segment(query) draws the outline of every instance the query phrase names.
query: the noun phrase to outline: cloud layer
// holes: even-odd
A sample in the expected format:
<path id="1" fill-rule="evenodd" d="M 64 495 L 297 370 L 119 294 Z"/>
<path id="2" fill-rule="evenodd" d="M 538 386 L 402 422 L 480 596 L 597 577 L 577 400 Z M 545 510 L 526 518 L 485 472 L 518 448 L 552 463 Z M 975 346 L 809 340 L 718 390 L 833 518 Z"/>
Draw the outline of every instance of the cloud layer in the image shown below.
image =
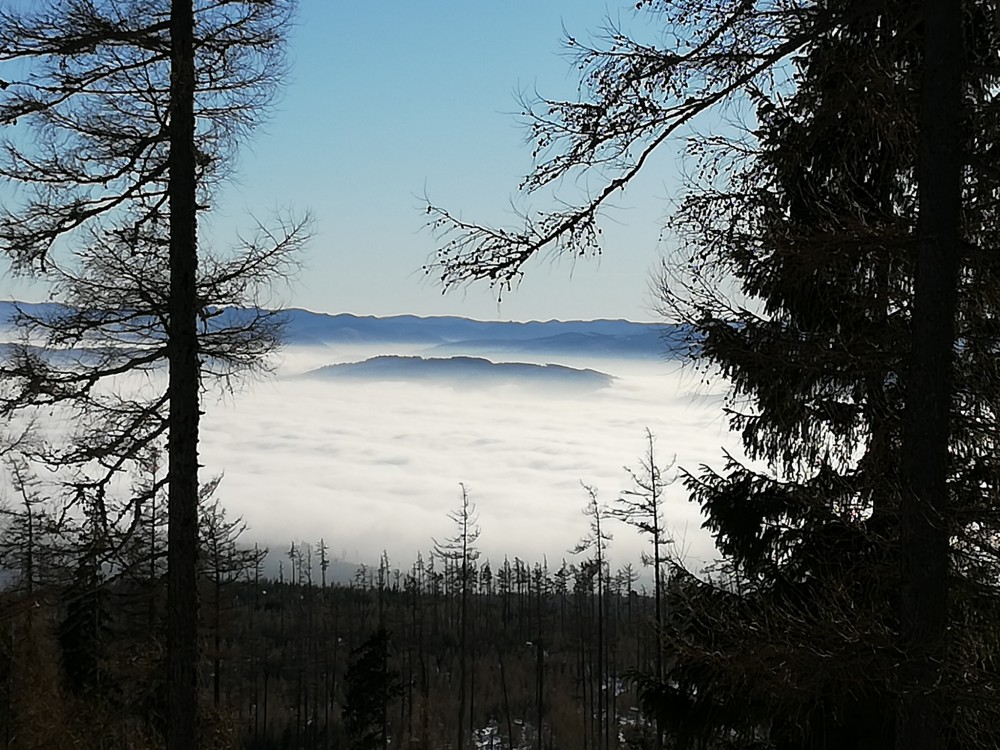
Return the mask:
<path id="1" fill-rule="evenodd" d="M 281 551 L 292 541 L 324 539 L 335 555 L 371 564 L 385 548 L 394 564 L 408 565 L 417 554 L 455 532 L 446 515 L 460 502 L 459 482 L 465 482 L 478 509 L 482 535 L 478 546 L 494 562 L 507 555 L 557 564 L 586 531 L 584 482 L 597 488 L 601 499 L 610 504 L 629 483 L 623 466 L 639 467 L 646 426 L 656 434 L 661 467 L 676 455 L 677 465 L 695 470 L 700 463 L 720 464 L 721 447 L 735 445 L 720 412 L 723 383 L 705 384 L 694 372 L 674 364 L 607 360 L 565 364 L 594 367 L 618 377 L 611 387 L 586 394 L 539 394 L 513 386 L 472 390 L 430 383 L 316 382 L 289 377 L 335 361 L 351 361 L 385 351 L 293 347 L 286 352 L 278 380 L 260 383 L 220 402 L 207 403 L 201 453 L 205 476 L 225 472 L 219 495 L 229 509 L 250 523 L 250 535 Z M 714 556 L 710 537 L 700 528 L 701 517 L 678 483 L 667 491 L 666 518 L 682 551 L 695 567 Z M 615 563 L 637 562 L 647 543 L 616 522 L 611 550 Z"/>

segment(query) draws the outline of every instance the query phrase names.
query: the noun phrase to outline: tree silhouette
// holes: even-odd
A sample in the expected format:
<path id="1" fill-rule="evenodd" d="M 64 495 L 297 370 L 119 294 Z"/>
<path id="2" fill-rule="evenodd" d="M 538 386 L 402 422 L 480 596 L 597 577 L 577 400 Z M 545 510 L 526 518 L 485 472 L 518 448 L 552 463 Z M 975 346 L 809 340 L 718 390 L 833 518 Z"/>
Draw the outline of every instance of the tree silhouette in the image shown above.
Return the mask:
<path id="1" fill-rule="evenodd" d="M 556 182 L 596 185 L 581 202 L 563 201 L 555 211 L 528 211 L 520 228 L 496 228 L 467 221 L 433 205 L 428 210 L 441 247 L 427 270 L 448 287 L 476 278 L 504 287 L 516 281 L 526 260 L 547 249 L 582 255 L 600 251 L 599 220 L 602 209 L 703 112 L 725 112 L 724 124 L 695 132 L 685 143 L 693 168 L 669 227 L 679 243 L 662 276 L 663 311 L 693 325 L 696 361 L 732 383 L 726 412 L 747 458 L 727 454 L 724 469 L 689 472 L 685 481 L 728 563 L 710 582 L 678 573 L 671 583 L 673 668 L 656 696 L 703 722 L 705 738 L 764 732 L 788 746 L 888 743 L 922 733 L 921 741 L 939 743 L 946 722 L 959 745 L 977 746 L 1000 720 L 982 688 L 993 648 L 974 611 L 996 611 L 994 516 L 1000 466 L 994 456 L 998 376 L 986 353 L 997 348 L 998 287 L 994 260 L 996 174 L 979 155 L 998 141 L 994 109 L 997 38 L 993 4 L 809 3 L 650 0 L 637 5 L 656 20 L 642 39 L 615 26 L 595 47 L 570 38 L 582 76 L 580 101 L 539 101 L 527 109 L 537 164 L 521 186 L 530 194 Z M 925 734 L 916 714 L 933 716 Z"/>
<path id="2" fill-rule="evenodd" d="M 456 533 L 442 542 L 434 541 L 434 553 L 452 567 L 454 580 L 458 586 L 460 605 L 459 679 L 458 693 L 457 750 L 461 750 L 465 745 L 466 688 L 468 669 L 467 665 L 469 632 L 469 602 L 479 551 L 475 546 L 481 532 L 475 506 L 471 501 L 466 486 L 461 482 L 461 503 L 458 509 L 449 513 L 449 518 L 456 525 Z"/>
<path id="3" fill-rule="evenodd" d="M 657 465 L 653 432 L 646 428 L 647 447 L 638 473 L 625 467 L 632 481 L 632 487 L 622 491 L 616 504 L 610 509 L 610 515 L 623 521 L 649 536 L 653 551 L 652 557 L 644 556 L 643 563 L 653 565 L 654 579 L 654 618 L 656 639 L 661 637 L 663 618 L 662 606 L 663 592 L 663 569 L 664 557 L 661 551 L 663 546 L 671 542 L 663 527 L 662 506 L 664 489 L 675 481 L 675 477 L 664 478 L 663 473 L 672 469 L 673 463 L 664 470 Z M 656 679 L 663 680 L 663 649 L 658 645 L 656 651 Z M 662 732 L 657 730 L 656 748 L 662 747 Z"/>
<path id="4" fill-rule="evenodd" d="M 388 631 L 380 627 L 368 639 L 352 652 L 352 659 L 346 674 L 346 699 L 344 709 L 346 729 L 352 740 L 352 747 L 362 750 L 374 750 L 389 745 L 385 720 L 385 708 L 394 699 L 404 694 L 398 672 L 387 668 L 390 639 Z"/>
<path id="5" fill-rule="evenodd" d="M 64 450 L 48 449 L 45 457 L 79 469 L 72 488 L 81 496 L 90 494 L 100 516 L 106 514 L 105 495 L 112 479 L 162 434 L 167 436 L 168 540 L 168 748 L 193 748 L 197 734 L 197 448 L 201 376 L 210 373 L 212 350 L 219 343 L 217 362 L 246 366 L 274 344 L 274 328 L 259 314 L 227 326 L 208 325 L 227 293 L 243 301 L 271 274 L 287 266 L 289 254 L 303 239 L 299 224 L 226 262 L 199 263 L 197 216 L 208 204 L 211 187 L 229 171 L 236 143 L 255 123 L 255 114 L 271 97 L 282 68 L 282 32 L 293 5 L 291 1 L 203 3 L 192 0 L 139 0 L 88 3 L 52 0 L 24 12 L 0 12 L 1 60 L 23 64 L 24 77 L 4 83 L 0 120 L 35 137 L 7 137 L 0 165 L 0 177 L 27 187 L 25 202 L 0 212 L 0 244 L 16 271 L 47 278 L 72 307 L 49 315 L 18 317 L 24 331 L 42 331 L 48 344 L 65 349 L 96 342 L 106 344 L 64 368 L 26 343 L 15 349 L 3 370 L 15 382 L 5 412 L 62 404 L 83 412 L 83 433 Z M 108 378 L 149 369 L 162 359 L 168 363 L 168 386 L 163 393 L 144 402 L 98 394 L 97 385 Z M 72 265 L 55 256 L 58 244 L 82 242 L 84 247 Z"/>
<path id="6" fill-rule="evenodd" d="M 902 467 L 904 480 L 901 502 L 901 605 L 900 642 L 906 661 L 897 746 L 922 750 L 943 750 L 948 744 L 952 699 L 940 688 L 948 655 L 950 550 L 949 447 L 952 437 L 951 415 L 954 387 L 954 350 L 963 243 L 963 132 L 965 123 L 963 81 L 965 59 L 962 3 L 924 0 L 923 71 L 918 119 L 919 155 L 916 184 L 919 195 L 917 235 L 918 241 L 912 308 L 911 359 L 907 385 Z"/>
<path id="7" fill-rule="evenodd" d="M 596 725 L 595 738 L 598 747 L 609 748 L 610 714 L 608 707 L 613 691 L 608 684 L 606 626 L 606 606 L 607 575 L 606 549 L 613 537 L 606 527 L 610 510 L 598 501 L 597 492 L 593 486 L 582 484 L 589 501 L 582 512 L 591 519 L 588 533 L 572 550 L 573 554 L 591 552 L 593 556 L 587 563 L 593 567 L 593 575 L 597 581 L 597 595 L 596 599 L 597 625 L 596 673 L 591 694 Z"/>

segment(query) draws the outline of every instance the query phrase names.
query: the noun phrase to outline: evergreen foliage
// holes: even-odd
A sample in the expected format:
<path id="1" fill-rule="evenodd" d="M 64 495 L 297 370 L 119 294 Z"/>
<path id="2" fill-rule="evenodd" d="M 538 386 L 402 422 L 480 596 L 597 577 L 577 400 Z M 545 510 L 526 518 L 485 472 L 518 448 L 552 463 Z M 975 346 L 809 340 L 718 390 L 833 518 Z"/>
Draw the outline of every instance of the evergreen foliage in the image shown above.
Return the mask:
<path id="1" fill-rule="evenodd" d="M 344 725 L 352 747 L 358 750 L 374 750 L 388 745 L 386 714 L 391 702 L 403 694 L 403 688 L 398 671 L 389 669 L 390 632 L 381 627 L 352 652 L 345 677 L 346 685 L 344 710 Z"/>
<path id="2" fill-rule="evenodd" d="M 855 747 L 910 742 L 926 728 L 926 746 L 989 746 L 1000 723 L 989 689 L 996 620 L 969 615 L 997 611 L 995 507 L 1000 487 L 996 429 L 1000 391 L 996 361 L 1000 304 L 995 236 L 996 173 L 982 157 L 997 141 L 995 88 L 1000 51 L 994 2 L 731 2 L 727 0 L 649 0 L 635 5 L 654 22 L 634 36 L 614 24 L 595 46 L 570 38 L 581 73 L 581 100 L 528 102 L 536 167 L 521 185 L 529 194 L 562 180 L 599 185 L 579 202 L 561 201 L 556 211 L 526 212 L 523 227 L 504 230 L 477 224 L 430 205 L 431 226 L 442 239 L 431 272 L 447 287 L 479 278 L 500 286 L 516 281 L 526 260 L 550 248 L 582 255 L 600 251 L 599 220 L 603 208 L 673 138 L 686 135 L 691 176 L 670 223 L 680 248 L 663 268 L 663 313 L 693 325 L 696 365 L 732 383 L 727 414 L 746 456 L 726 455 L 723 467 L 686 472 L 684 481 L 726 559 L 713 579 L 699 579 L 678 569 L 670 582 L 664 640 L 672 664 L 663 680 L 646 680 L 646 705 L 672 728 L 679 744 Z M 725 112 L 725 123 L 687 131 L 698 116 Z M 935 186 L 953 178 L 960 187 L 946 195 Z M 919 293 L 920 285 L 936 290 L 938 302 Z M 940 717 L 934 728 L 916 714 Z"/>

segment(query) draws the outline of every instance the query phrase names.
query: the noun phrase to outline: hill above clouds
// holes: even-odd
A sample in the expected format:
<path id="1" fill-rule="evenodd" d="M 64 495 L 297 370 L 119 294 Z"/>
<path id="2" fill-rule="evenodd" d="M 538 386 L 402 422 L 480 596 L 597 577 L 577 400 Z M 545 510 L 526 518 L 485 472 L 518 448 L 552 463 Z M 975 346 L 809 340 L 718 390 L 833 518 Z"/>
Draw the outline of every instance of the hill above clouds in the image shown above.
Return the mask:
<path id="1" fill-rule="evenodd" d="M 426 358 L 418 356 L 378 356 L 359 362 L 327 365 L 299 376 L 307 379 L 370 381 L 429 381 L 468 388 L 513 384 L 543 387 L 571 388 L 575 390 L 601 388 L 610 385 L 614 379 L 611 375 L 591 369 L 581 369 L 551 364 L 544 365 L 512 362 L 495 363 L 481 358 L 462 356 L 442 358 Z"/>

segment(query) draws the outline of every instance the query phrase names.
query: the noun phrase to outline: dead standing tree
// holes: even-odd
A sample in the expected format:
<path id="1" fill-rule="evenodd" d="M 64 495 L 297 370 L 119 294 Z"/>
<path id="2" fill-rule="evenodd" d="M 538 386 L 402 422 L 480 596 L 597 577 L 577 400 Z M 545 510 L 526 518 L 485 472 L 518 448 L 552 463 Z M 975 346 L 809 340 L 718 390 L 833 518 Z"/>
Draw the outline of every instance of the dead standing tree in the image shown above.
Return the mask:
<path id="1" fill-rule="evenodd" d="M 626 471 L 632 480 L 632 487 L 622 491 L 615 506 L 610 510 L 610 515 L 622 521 L 648 536 L 653 549 L 652 556 L 643 554 L 643 563 L 654 567 L 654 619 L 656 644 L 655 673 L 657 680 L 662 681 L 664 677 L 663 662 L 663 649 L 660 641 L 663 623 L 662 601 L 663 597 L 662 567 L 664 562 L 663 547 L 671 542 L 663 526 L 663 495 L 665 488 L 675 481 L 674 477 L 664 478 L 664 472 L 673 468 L 673 463 L 664 470 L 658 466 L 655 448 L 655 437 L 647 427 L 646 432 L 647 447 L 638 472 L 626 467 Z M 656 748 L 662 747 L 662 730 L 657 726 Z"/>
<path id="2" fill-rule="evenodd" d="M 593 557 L 586 563 L 593 566 L 596 572 L 597 586 L 596 608 L 597 612 L 597 651 L 596 655 L 597 673 L 591 688 L 592 702 L 595 707 L 594 717 L 596 723 L 595 748 L 610 748 L 610 703 L 614 698 L 615 692 L 611 684 L 611 677 L 607 674 L 606 611 L 606 597 L 608 578 L 607 547 L 613 536 L 605 528 L 611 511 L 604 504 L 599 502 L 596 487 L 582 484 L 589 500 L 582 513 L 590 518 L 588 534 L 570 551 L 574 554 L 591 553 Z M 538 726 L 539 735 L 543 729 Z"/>
<path id="3" fill-rule="evenodd" d="M 442 542 L 434 541 L 434 554 L 445 561 L 446 568 L 451 563 L 454 578 L 459 587 L 460 605 L 459 681 L 456 749 L 461 750 L 466 745 L 465 720 L 467 702 L 466 697 L 469 621 L 469 600 L 476 570 L 475 562 L 480 554 L 475 545 L 481 533 L 475 506 L 470 499 L 466 486 L 461 484 L 461 503 L 459 508 L 449 514 L 449 519 L 456 525 L 456 533 Z"/>

